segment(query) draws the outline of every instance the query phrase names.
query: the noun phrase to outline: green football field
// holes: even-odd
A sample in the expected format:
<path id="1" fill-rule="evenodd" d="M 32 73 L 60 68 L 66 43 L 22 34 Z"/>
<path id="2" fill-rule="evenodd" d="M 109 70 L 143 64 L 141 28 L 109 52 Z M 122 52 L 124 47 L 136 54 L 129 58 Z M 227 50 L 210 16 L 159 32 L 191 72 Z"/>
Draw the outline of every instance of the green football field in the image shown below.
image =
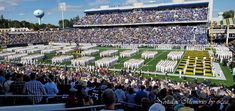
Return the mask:
<path id="1" fill-rule="evenodd" d="M 156 72 L 156 65 L 160 60 L 164 60 L 167 59 L 167 54 L 173 50 L 157 50 L 153 48 L 139 48 L 139 52 L 138 52 L 131 57 L 129 58 L 119 58 L 118 62 L 110 67 L 108 68 L 113 69 L 120 69 L 118 70 L 124 69 L 123 63 L 128 60 L 131 59 L 139 59 L 141 58 L 141 54 L 145 51 L 156 51 L 158 52 L 157 56 L 154 57 L 156 58 L 150 59 L 145 59 L 145 64 L 141 67 L 138 69 L 136 69 L 136 74 L 135 72 L 134 76 L 140 76 L 138 73 L 141 71 L 139 70 L 151 72 Z M 227 66 L 223 66 L 221 63 L 220 65 L 224 73 L 227 80 L 210 80 L 212 84 L 222 84 L 226 86 L 231 86 L 234 84 L 233 79 L 233 77 L 231 71 Z M 197 79 L 189 77 L 183 79 L 176 76 L 168 76 L 167 78 L 172 80 L 179 81 L 186 81 L 191 82 L 197 80 L 198 82 L 202 82 L 206 80 L 204 79 L 197 78 L 199 79 Z M 98 48 L 100 53 L 101 52 L 107 50 L 114 49 L 119 50 L 119 54 L 123 51 L 128 49 L 117 48 L 109 47 L 96 47 L 97 50 Z M 56 56 L 58 56 L 54 53 L 50 54 L 46 54 L 47 58 L 47 59 L 43 61 L 39 61 L 42 63 L 51 64 L 51 59 Z M 149 78 L 151 77 L 157 79 L 166 79 L 166 77 L 162 75 L 155 75 L 143 74 L 144 77 Z M 101 58 L 98 52 L 97 54 L 91 56 L 95 57 L 95 61 L 96 60 L 102 59 Z M 65 62 L 60 65 L 69 65 L 72 63 L 70 62 Z M 178 64 L 180 67 L 180 62 L 181 64 L 184 58 L 182 56 L 182 60 L 178 60 Z M 90 64 L 88 64 L 93 66 L 95 65 L 94 62 Z M 177 73 L 178 66 L 175 71 L 176 75 Z M 81 56 L 77 56 L 76 58 L 80 57 Z M 73 54 L 72 52 L 71 54 Z"/>

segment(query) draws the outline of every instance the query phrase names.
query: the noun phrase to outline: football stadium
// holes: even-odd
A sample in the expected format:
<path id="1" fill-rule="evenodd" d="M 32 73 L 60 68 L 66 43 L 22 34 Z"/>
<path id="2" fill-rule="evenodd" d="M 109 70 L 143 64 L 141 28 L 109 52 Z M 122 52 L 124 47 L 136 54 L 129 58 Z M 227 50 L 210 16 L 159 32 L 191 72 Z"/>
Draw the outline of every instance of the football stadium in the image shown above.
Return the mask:
<path id="1" fill-rule="evenodd" d="M 31 10 L 30 15 L 36 17 L 35 23 L 14 20 L 16 18 L 5 19 L 2 15 L 0 21 L 0 110 L 5 111 L 68 111 L 72 110 L 85 111 L 235 111 L 235 105 L 235 25 L 234 10 L 225 11 L 219 8 L 215 8 L 218 4 L 223 5 L 217 0 L 174 0 L 168 3 L 157 3 L 157 1 L 126 0 L 127 4 L 111 6 L 112 0 L 94 0 L 93 6 L 89 0 L 90 6 L 85 7 L 86 1 L 84 0 L 84 10 L 82 10 L 83 16 L 70 19 L 65 19 L 67 10 L 80 10 L 75 6 L 70 5 L 76 0 L 68 2 L 55 2 L 58 6 L 58 8 L 45 11 L 42 9 Z M 62 14 L 55 17 L 59 20 L 59 25 L 53 25 L 54 21 L 58 22 L 53 18 L 53 23 L 45 24 L 46 16 L 52 14 L 48 11 L 54 11 Z M 6 11 L 4 5 L 15 6 L 8 3 L 14 0 L 8 2 L 0 1 L 3 5 L 0 9 L 0 13 Z M 98 4 L 101 2 L 107 3 L 106 5 Z M 21 6 L 30 9 L 31 6 Z M 220 12 L 214 17 L 214 12 Z M 13 1 L 19 6 L 20 2 Z M 16 12 L 16 9 L 10 9 Z M 77 14 L 72 13 L 73 16 Z"/>

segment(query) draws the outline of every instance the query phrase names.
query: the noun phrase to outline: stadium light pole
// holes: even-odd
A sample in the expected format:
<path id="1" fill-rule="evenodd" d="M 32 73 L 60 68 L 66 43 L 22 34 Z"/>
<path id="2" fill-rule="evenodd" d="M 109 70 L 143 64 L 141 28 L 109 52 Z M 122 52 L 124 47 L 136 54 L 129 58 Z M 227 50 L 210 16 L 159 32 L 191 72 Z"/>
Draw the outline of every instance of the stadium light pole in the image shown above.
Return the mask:
<path id="1" fill-rule="evenodd" d="M 64 30 L 64 13 L 66 10 L 66 3 L 64 2 L 60 3 L 59 3 L 58 7 L 61 12 L 62 22 L 62 26 Z"/>
<path id="2" fill-rule="evenodd" d="M 192 44 L 195 45 L 196 45 L 196 36 L 197 28 L 195 26 L 193 29 L 193 37 Z"/>
<path id="3" fill-rule="evenodd" d="M 226 46 L 228 46 L 229 34 L 229 25 L 227 25 L 227 32 L 226 36 L 227 34 L 226 41 Z"/>

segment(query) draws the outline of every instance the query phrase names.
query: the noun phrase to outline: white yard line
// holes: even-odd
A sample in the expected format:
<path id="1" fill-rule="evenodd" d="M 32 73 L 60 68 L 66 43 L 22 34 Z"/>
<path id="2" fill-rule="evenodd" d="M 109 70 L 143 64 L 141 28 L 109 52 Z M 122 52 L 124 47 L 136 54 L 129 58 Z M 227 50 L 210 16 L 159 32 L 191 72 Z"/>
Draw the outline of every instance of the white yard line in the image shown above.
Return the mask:
<path id="1" fill-rule="evenodd" d="M 184 57 L 185 53 L 185 50 L 178 64 L 177 63 L 177 68 L 176 66 L 173 73 L 175 73 L 181 62 L 183 57 Z"/>
<path id="2" fill-rule="evenodd" d="M 219 80 L 227 80 L 225 78 L 211 77 L 203 76 L 189 75 L 182 75 L 182 79 L 184 77 L 193 78 L 197 79 L 196 78 L 200 79 L 204 79 Z M 158 75 L 165 76 L 165 73 L 150 72 L 145 71 L 141 71 L 141 73 L 153 75 Z M 170 73 L 166 74 L 169 76 L 173 76 L 177 77 L 180 75 L 178 74 L 168 74 Z M 115 71 L 121 71 L 121 69 L 110 69 L 108 70 Z M 133 73 L 134 72 L 139 73 L 139 71 L 130 71 Z"/>

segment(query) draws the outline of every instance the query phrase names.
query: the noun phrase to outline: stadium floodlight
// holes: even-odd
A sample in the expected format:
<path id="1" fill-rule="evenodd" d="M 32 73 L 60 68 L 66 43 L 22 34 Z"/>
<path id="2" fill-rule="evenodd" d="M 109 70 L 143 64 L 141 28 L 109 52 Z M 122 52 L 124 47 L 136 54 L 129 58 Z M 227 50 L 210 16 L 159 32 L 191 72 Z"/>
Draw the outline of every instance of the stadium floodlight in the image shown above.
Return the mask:
<path id="1" fill-rule="evenodd" d="M 60 12 L 61 11 L 62 22 L 63 30 L 64 28 L 64 13 L 66 10 L 66 3 L 64 2 L 62 2 L 58 4 L 58 8 Z"/>

